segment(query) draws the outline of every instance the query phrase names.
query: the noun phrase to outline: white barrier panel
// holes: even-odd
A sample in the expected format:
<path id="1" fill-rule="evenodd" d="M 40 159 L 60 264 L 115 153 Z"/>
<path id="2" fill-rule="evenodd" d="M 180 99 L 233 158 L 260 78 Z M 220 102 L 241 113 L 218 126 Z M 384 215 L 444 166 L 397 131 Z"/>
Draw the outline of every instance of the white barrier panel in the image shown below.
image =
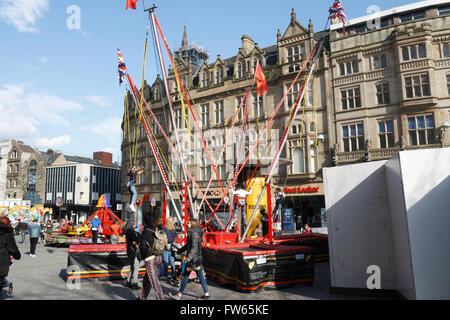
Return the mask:
<path id="1" fill-rule="evenodd" d="M 395 289 L 408 299 L 450 299 L 450 252 L 447 247 L 450 242 L 450 176 L 450 148 L 401 151 L 398 156 L 388 161 L 381 161 L 324 169 L 324 183 L 329 235 L 331 286 L 340 288 L 374 289 L 368 284 L 373 279 L 370 270 L 379 270 L 379 289 Z"/>

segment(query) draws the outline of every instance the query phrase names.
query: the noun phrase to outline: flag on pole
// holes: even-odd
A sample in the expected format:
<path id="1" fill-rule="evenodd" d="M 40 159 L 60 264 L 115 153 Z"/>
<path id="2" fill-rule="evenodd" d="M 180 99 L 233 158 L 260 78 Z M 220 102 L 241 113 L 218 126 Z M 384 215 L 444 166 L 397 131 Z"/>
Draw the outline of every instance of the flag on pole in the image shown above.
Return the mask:
<path id="1" fill-rule="evenodd" d="M 258 61 L 255 72 L 255 77 L 257 81 L 257 93 L 258 97 L 263 95 L 266 92 L 268 92 L 268 87 L 267 82 L 262 70 L 261 66 Z"/>
<path id="2" fill-rule="evenodd" d="M 136 5 L 139 0 L 127 0 L 126 9 L 130 8 L 134 10 L 136 10 Z"/>
<path id="3" fill-rule="evenodd" d="M 126 65 L 122 55 L 119 49 L 120 48 L 117 48 L 118 56 L 118 71 L 119 85 L 121 85 L 123 83 L 126 72 Z"/>

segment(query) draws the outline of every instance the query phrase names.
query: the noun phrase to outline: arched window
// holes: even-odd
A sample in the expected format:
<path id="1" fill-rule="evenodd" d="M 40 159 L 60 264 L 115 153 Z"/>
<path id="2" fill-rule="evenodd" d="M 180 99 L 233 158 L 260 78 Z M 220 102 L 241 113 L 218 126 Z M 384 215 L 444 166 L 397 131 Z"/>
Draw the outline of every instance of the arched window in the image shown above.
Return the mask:
<path id="1" fill-rule="evenodd" d="M 37 166 L 37 161 L 33 159 L 33 160 L 30 161 L 30 166 Z"/>
<path id="2" fill-rule="evenodd" d="M 292 168 L 293 174 L 301 174 L 305 172 L 304 155 L 304 151 L 302 148 L 298 147 L 293 150 L 293 166 Z"/>

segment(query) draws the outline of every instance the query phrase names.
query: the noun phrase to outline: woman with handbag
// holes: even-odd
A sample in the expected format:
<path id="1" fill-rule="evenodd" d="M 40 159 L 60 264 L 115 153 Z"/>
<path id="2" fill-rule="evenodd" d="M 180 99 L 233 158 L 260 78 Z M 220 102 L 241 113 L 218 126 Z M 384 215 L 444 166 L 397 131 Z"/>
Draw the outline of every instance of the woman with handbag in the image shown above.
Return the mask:
<path id="1" fill-rule="evenodd" d="M 157 300 L 164 300 L 163 293 L 159 282 L 158 273 L 158 268 L 163 262 L 162 255 L 158 255 L 152 250 L 155 237 L 155 233 L 159 224 L 156 218 L 149 213 L 144 216 L 144 229 L 141 236 L 140 251 L 141 255 L 145 262 L 146 272 L 143 280 L 141 292 L 137 300 L 146 300 L 151 289 L 153 288 Z"/>
<path id="2" fill-rule="evenodd" d="M 207 284 L 203 274 L 203 270 L 201 252 L 203 231 L 198 220 L 193 220 L 193 219 L 187 222 L 188 230 L 187 240 L 186 245 L 179 251 L 181 252 L 186 251 L 186 258 L 184 262 L 185 264 L 185 272 L 183 275 L 183 279 L 178 293 L 176 294 L 169 293 L 170 297 L 176 300 L 180 300 L 183 294 L 189 280 L 189 276 L 192 271 L 195 271 L 199 280 L 200 280 L 204 292 L 203 296 L 198 299 L 202 300 L 206 300 L 210 297 Z"/>

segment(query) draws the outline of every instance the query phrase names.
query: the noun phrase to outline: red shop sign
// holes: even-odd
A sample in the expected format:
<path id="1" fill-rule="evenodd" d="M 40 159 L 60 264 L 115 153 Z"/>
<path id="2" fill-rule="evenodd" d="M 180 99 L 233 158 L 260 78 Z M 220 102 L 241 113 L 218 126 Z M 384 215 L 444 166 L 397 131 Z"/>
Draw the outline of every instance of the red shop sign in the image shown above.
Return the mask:
<path id="1" fill-rule="evenodd" d="M 313 187 L 309 186 L 307 187 L 295 187 L 291 188 L 285 187 L 284 192 L 285 194 L 302 193 L 315 193 L 319 191 L 319 187 Z"/>

